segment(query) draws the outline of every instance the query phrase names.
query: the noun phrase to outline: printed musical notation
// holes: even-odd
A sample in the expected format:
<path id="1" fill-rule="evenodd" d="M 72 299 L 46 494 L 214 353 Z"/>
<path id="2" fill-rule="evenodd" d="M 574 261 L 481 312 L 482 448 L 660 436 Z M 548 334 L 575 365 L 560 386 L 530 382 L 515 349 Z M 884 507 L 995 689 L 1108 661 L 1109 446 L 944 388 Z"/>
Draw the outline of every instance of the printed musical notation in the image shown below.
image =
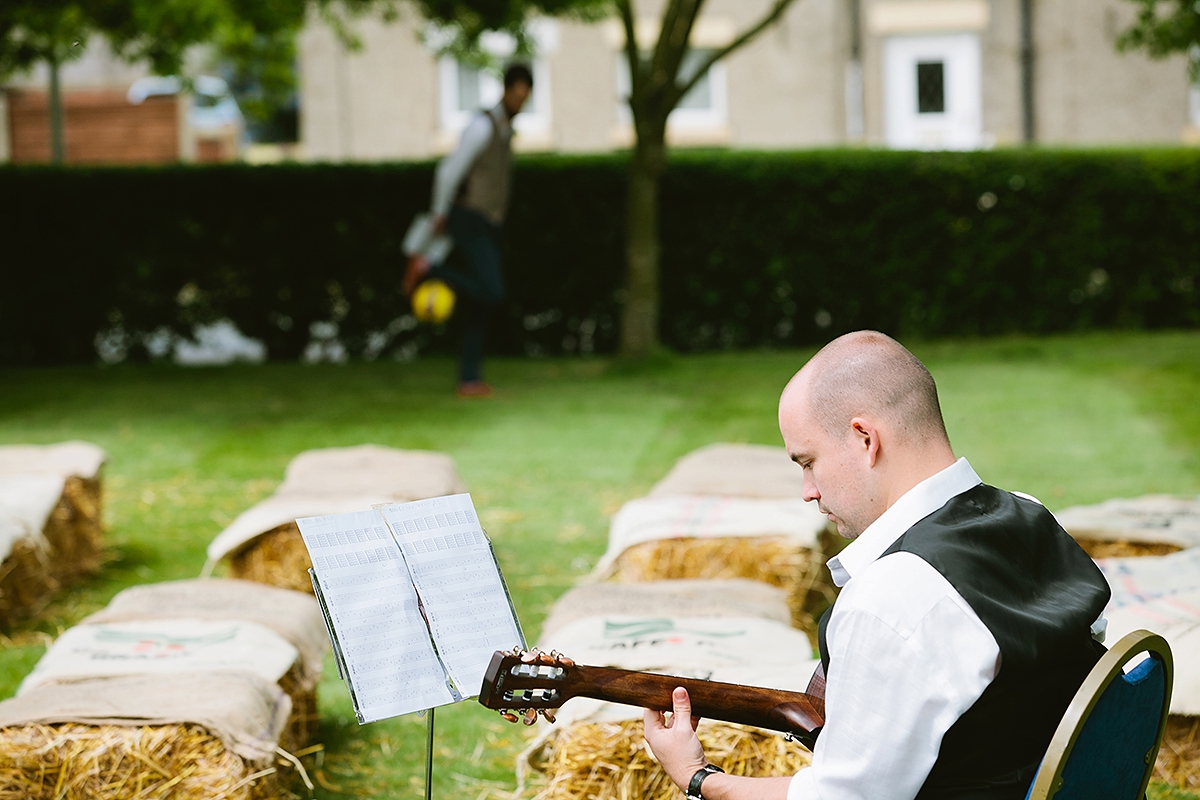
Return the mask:
<path id="1" fill-rule="evenodd" d="M 523 646 L 523 637 L 490 545 L 480 525 L 469 495 L 461 494 L 383 507 L 381 511 L 403 553 L 424 608 L 432 634 L 451 679 L 465 696 L 477 695 L 488 663 L 495 650 Z"/>
<path id="2" fill-rule="evenodd" d="M 314 582 L 343 676 L 347 680 L 360 724 L 453 702 L 476 694 L 494 650 L 524 647 L 524 640 L 490 544 L 479 523 L 469 495 L 463 494 L 382 507 L 374 510 L 296 520 L 314 565 Z"/>
<path id="3" fill-rule="evenodd" d="M 449 688 L 419 608 L 419 601 L 406 565 L 378 510 L 296 520 L 313 562 L 325 610 L 329 616 L 331 638 L 344 669 L 360 724 L 450 703 L 457 699 Z M 406 686 L 403 699 L 386 688 Z"/>

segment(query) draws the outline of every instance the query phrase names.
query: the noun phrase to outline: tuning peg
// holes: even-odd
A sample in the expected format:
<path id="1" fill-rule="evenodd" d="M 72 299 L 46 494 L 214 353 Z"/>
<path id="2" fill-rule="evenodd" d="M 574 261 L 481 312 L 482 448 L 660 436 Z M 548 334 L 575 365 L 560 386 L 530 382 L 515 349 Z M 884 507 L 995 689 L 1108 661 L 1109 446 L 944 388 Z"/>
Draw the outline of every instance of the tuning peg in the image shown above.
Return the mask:
<path id="1" fill-rule="evenodd" d="M 537 710 L 531 708 L 525 710 L 522 720 L 523 723 L 528 726 L 532 726 L 536 723 L 538 714 Z"/>
<path id="2" fill-rule="evenodd" d="M 511 723 L 515 723 L 518 722 L 518 716 L 509 711 L 500 711 L 500 715 L 507 721 Z"/>
<path id="3" fill-rule="evenodd" d="M 556 716 L 553 709 L 542 709 L 541 712 L 542 716 L 549 722 L 553 724 L 556 720 Z"/>
<path id="4" fill-rule="evenodd" d="M 567 667 L 575 666 L 575 662 L 570 658 L 560 653 L 556 657 L 558 665 L 562 666 Z"/>

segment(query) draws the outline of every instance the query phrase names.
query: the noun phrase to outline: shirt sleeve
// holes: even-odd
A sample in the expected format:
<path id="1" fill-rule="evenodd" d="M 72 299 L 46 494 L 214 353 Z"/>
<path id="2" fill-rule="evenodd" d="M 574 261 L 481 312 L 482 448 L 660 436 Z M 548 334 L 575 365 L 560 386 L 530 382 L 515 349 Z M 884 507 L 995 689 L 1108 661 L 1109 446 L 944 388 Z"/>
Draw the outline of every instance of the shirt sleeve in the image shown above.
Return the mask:
<path id="1" fill-rule="evenodd" d="M 436 169 L 431 207 L 431 212 L 436 216 L 446 214 L 449 210 L 461 184 L 477 159 L 487 146 L 492 135 L 493 125 L 487 114 L 477 114 L 464 130 L 456 149 L 442 160 Z"/>
<path id="2" fill-rule="evenodd" d="M 826 724 L 817 741 L 811 766 L 796 775 L 789 786 L 788 800 L 913 800 L 936 760 L 943 735 L 974 702 L 997 675 L 1000 649 L 991 633 L 943 576 L 918 557 L 900 552 L 872 564 L 870 582 L 864 585 L 865 573 L 851 581 L 843 591 L 827 629 L 830 665 L 826 694 Z"/>

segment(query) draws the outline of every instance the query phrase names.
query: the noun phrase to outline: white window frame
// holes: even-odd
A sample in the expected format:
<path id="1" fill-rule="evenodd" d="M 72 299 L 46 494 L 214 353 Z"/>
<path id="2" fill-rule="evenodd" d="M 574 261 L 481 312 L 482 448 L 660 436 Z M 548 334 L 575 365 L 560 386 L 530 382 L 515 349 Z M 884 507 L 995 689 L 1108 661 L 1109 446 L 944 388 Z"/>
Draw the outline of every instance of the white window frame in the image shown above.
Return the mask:
<path id="1" fill-rule="evenodd" d="M 556 20 L 538 19 L 530 23 L 530 32 L 536 45 L 537 55 L 531 59 L 518 59 L 528 64 L 533 74 L 532 100 L 537 111 L 524 111 L 515 118 L 513 127 L 516 132 L 543 137 L 550 135 L 552 121 L 550 71 L 546 57 L 558 51 L 560 36 Z M 439 128 L 443 134 L 458 135 L 479 111 L 492 108 L 499 102 L 503 92 L 502 77 L 488 70 L 481 70 L 479 91 L 480 109 L 460 109 L 458 90 L 458 76 L 459 62 L 452 57 L 444 56 L 438 59 Z M 503 33 L 485 33 L 481 43 L 484 50 L 500 62 L 510 59 L 515 51 L 516 44 L 512 37 Z"/>
<path id="2" fill-rule="evenodd" d="M 982 127 L 982 82 L 980 37 L 972 31 L 944 34 L 890 36 L 883 40 L 883 69 L 885 140 L 890 148 L 928 150 L 970 150 L 988 146 Z M 916 65 L 922 61 L 942 62 L 944 66 L 944 111 L 918 113 Z"/>
<path id="3" fill-rule="evenodd" d="M 500 101 L 503 91 L 501 78 L 486 70 L 480 71 L 480 108 L 467 110 L 460 108 L 458 90 L 458 76 L 459 62 L 449 56 L 440 58 L 438 64 L 440 127 L 442 131 L 453 134 L 461 132 L 479 111 L 492 108 Z M 548 69 L 542 59 L 535 59 L 530 66 L 534 76 L 533 97 L 537 110 L 523 112 L 514 119 L 514 129 L 519 133 L 548 133 L 550 128 L 550 93 Z"/>

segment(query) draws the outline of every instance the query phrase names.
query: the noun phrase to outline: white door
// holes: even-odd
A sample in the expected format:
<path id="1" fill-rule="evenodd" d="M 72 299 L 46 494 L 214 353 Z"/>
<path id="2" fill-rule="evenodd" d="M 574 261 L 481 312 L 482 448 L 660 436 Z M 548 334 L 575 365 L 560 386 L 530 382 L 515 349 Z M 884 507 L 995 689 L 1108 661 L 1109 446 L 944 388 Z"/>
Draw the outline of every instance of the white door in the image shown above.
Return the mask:
<path id="1" fill-rule="evenodd" d="M 884 43 L 885 138 L 888 146 L 899 149 L 964 150 L 980 147 L 982 142 L 980 48 L 978 35 L 970 33 L 888 37 Z"/>

